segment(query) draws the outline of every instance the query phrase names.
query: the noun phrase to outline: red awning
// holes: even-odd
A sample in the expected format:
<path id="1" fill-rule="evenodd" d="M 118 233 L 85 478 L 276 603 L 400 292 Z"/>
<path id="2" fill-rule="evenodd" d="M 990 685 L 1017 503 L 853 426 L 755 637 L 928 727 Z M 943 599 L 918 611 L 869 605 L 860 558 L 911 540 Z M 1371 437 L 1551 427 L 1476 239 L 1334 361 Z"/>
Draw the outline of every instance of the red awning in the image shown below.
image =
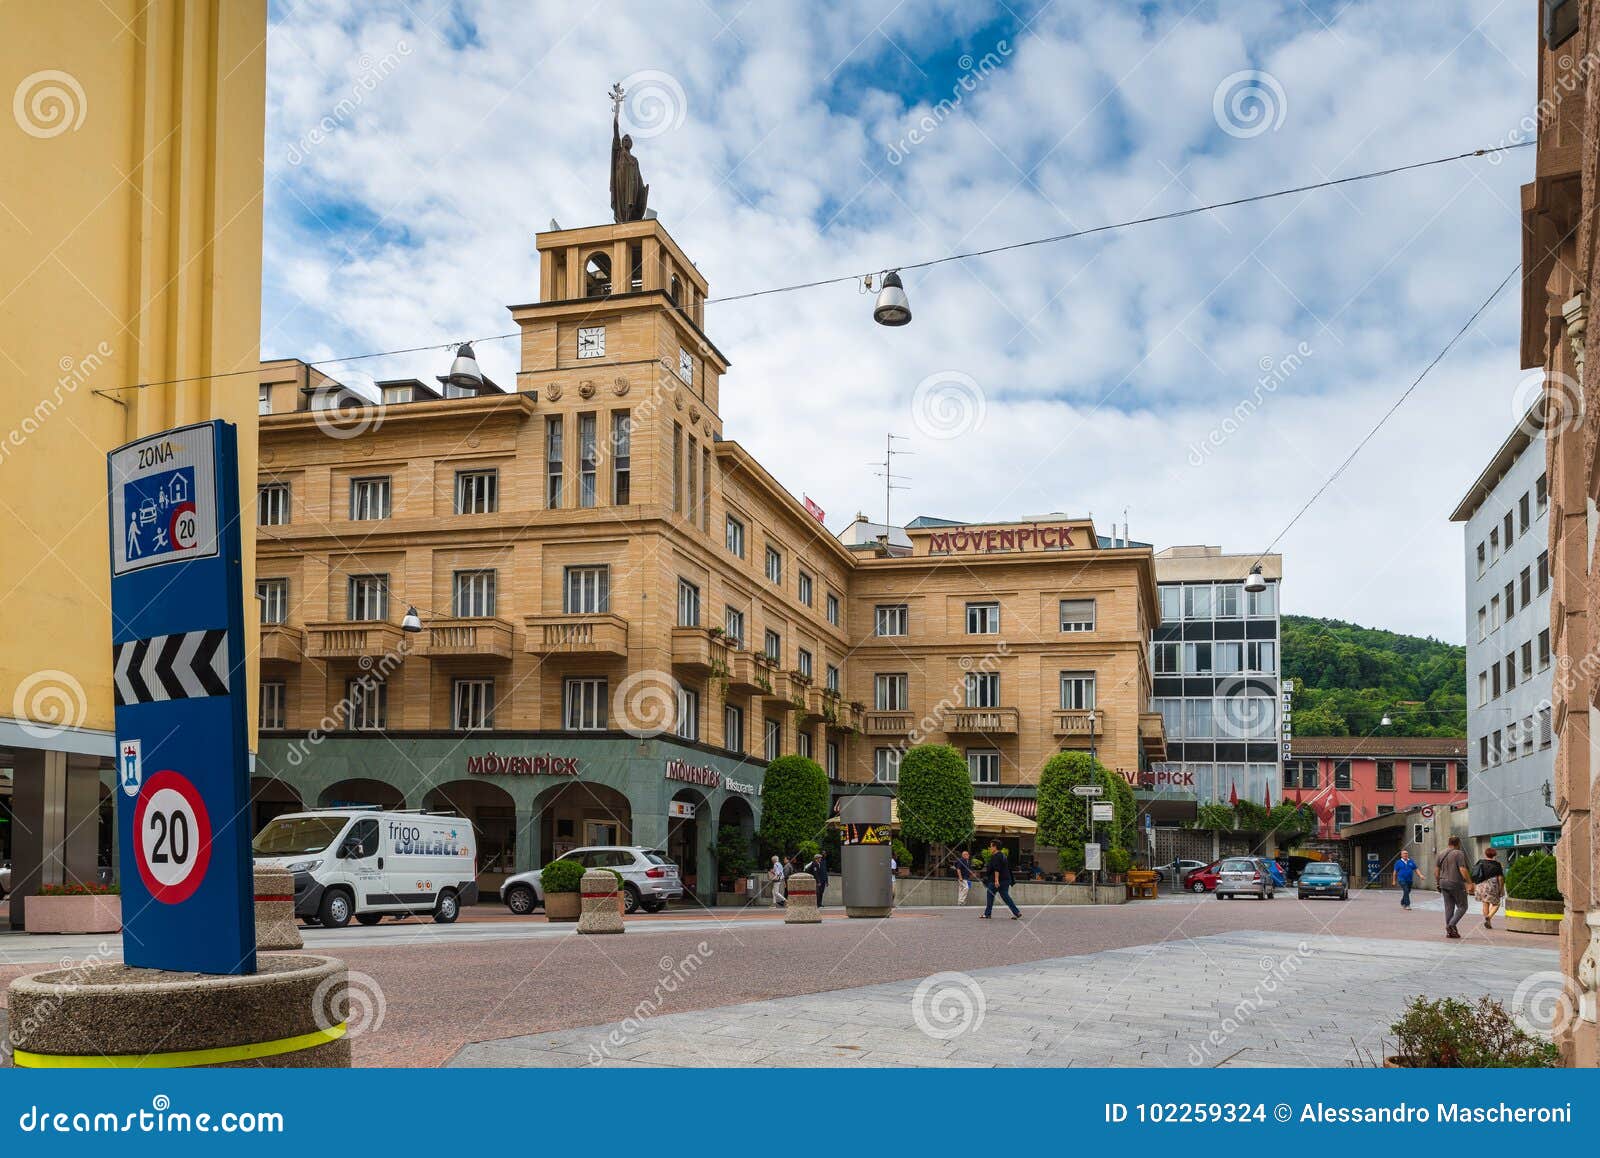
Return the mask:
<path id="1" fill-rule="evenodd" d="M 1037 816 L 1037 799 L 1029 797 L 1004 797 L 1000 798 L 978 797 L 981 802 L 1009 811 L 1016 815 L 1035 820 Z"/>

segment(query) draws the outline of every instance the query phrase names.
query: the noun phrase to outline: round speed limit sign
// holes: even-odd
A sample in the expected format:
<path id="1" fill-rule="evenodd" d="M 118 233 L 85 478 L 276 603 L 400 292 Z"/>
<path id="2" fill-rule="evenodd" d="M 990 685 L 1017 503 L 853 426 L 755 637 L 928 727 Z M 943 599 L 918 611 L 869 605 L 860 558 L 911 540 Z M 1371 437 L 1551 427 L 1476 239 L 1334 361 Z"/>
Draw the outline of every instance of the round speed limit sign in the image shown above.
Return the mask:
<path id="1" fill-rule="evenodd" d="M 204 880 L 211 852 L 211 827 L 204 801 L 195 787 L 184 775 L 165 769 L 146 779 L 134 810 L 133 825 L 139 874 L 154 900 L 168 904 L 178 904 L 189 898 Z"/>

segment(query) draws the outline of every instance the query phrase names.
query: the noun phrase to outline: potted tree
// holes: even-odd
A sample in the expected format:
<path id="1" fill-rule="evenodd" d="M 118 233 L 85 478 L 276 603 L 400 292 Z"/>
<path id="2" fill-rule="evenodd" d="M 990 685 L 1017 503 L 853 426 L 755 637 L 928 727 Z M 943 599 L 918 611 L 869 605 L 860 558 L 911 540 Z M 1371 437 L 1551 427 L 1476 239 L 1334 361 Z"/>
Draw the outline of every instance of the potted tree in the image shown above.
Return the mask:
<path id="1" fill-rule="evenodd" d="M 1058 848 L 1059 861 L 1061 866 L 1063 882 L 1071 884 L 1077 881 L 1078 874 L 1084 871 L 1085 857 L 1083 844 L 1074 844 Z"/>
<path id="2" fill-rule="evenodd" d="M 1564 907 L 1563 898 L 1556 881 L 1556 859 L 1548 853 L 1540 851 L 1522 855 L 1513 861 L 1506 872 L 1505 924 L 1507 929 L 1518 932 L 1551 935 L 1559 934 Z"/>
<path id="3" fill-rule="evenodd" d="M 1124 882 L 1125 875 L 1133 864 L 1132 854 L 1125 848 L 1114 846 L 1106 850 L 1104 859 L 1108 877 L 1108 883 L 1119 884 Z"/>
<path id="4" fill-rule="evenodd" d="M 546 917 L 548 921 L 577 921 L 581 911 L 581 883 L 585 869 L 578 861 L 569 859 L 552 861 L 544 867 L 541 873 L 541 884 L 544 895 Z"/>
<path id="5" fill-rule="evenodd" d="M 740 894 L 747 893 L 747 878 L 753 867 L 753 861 L 749 851 L 749 844 L 739 824 L 725 824 L 719 829 L 718 838 L 713 853 L 717 869 L 719 891 Z"/>
<path id="6" fill-rule="evenodd" d="M 1525 1031 L 1497 1000 L 1484 996 L 1475 1004 L 1453 998 L 1431 1001 L 1419 996 L 1413 999 L 1399 1019 L 1389 1027 L 1396 1040 L 1396 1053 L 1383 1057 L 1384 1068 L 1553 1068 L 1562 1065 L 1557 1046 Z"/>

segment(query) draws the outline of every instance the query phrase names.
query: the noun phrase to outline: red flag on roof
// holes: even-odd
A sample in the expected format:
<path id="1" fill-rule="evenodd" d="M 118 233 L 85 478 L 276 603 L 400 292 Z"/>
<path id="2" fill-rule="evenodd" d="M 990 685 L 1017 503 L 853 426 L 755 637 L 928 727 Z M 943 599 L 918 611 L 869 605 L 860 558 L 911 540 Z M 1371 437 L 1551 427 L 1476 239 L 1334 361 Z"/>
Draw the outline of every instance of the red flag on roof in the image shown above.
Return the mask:
<path id="1" fill-rule="evenodd" d="M 803 496 L 803 503 L 805 508 L 818 522 L 825 522 L 825 513 L 822 508 L 808 497 Z"/>

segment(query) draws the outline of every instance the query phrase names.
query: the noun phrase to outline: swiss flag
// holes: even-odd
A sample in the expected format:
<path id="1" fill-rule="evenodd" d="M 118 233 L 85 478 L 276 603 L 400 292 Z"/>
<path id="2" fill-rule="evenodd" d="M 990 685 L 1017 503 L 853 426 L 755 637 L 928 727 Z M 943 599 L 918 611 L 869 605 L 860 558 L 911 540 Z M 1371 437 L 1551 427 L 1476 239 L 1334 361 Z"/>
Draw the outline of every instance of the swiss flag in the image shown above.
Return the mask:
<path id="1" fill-rule="evenodd" d="M 1230 806 L 1236 806 L 1238 802 L 1238 796 L 1235 783 L 1230 780 L 1230 794 L 1229 798 Z"/>

